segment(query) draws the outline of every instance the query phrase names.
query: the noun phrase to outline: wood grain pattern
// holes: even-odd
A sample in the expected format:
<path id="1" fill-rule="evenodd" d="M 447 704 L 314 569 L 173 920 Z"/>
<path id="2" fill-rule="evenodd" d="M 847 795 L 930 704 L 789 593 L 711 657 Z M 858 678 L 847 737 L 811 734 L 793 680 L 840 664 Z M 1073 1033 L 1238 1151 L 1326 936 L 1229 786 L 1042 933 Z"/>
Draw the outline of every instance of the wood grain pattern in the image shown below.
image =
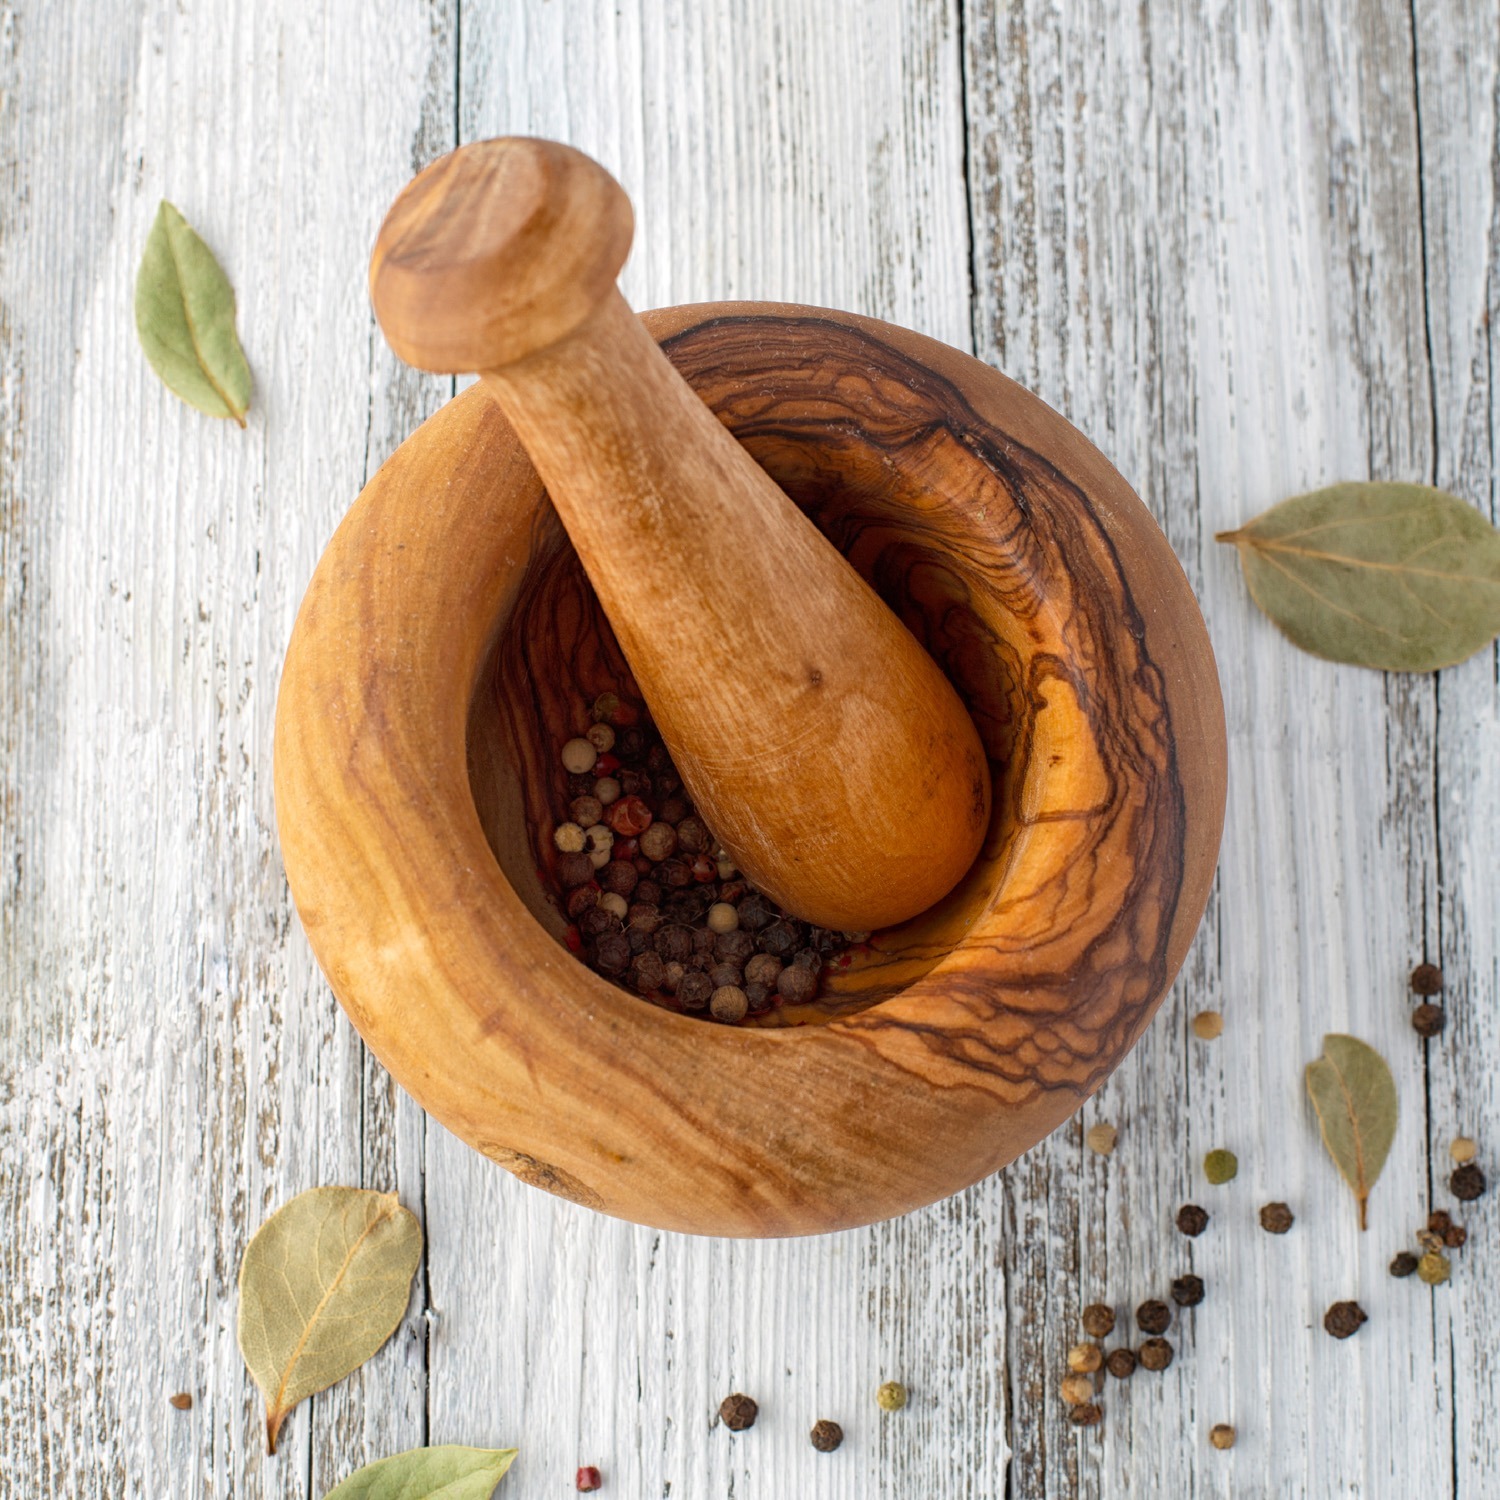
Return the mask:
<path id="1" fill-rule="evenodd" d="M 809 1030 L 707 1029 L 617 991 L 560 950 L 561 913 L 539 925 L 517 891 L 534 889 L 556 789 L 539 773 L 601 685 L 573 680 L 574 665 L 618 658 L 612 642 L 578 653 L 576 589 L 563 589 L 564 625 L 552 627 L 530 570 L 555 587 L 559 530 L 539 519 L 540 489 L 513 436 L 476 391 L 417 434 L 371 483 L 340 529 L 309 587 L 282 677 L 276 745 L 278 823 L 290 882 L 315 952 L 356 1025 L 397 1077 L 450 1129 L 532 1181 L 624 1218 L 695 1232 L 767 1235 L 824 1231 L 907 1211 L 988 1175 L 1073 1111 L 1123 1057 L 1184 957 L 1211 881 L 1224 796 L 1217 681 L 1195 604 L 1159 531 L 1107 463 L 1074 431 L 1005 378 L 928 339 L 837 315 L 745 303 L 654 316 L 673 356 L 733 432 L 753 438 L 771 473 L 925 635 L 950 630 L 970 647 L 947 655 L 983 720 L 1007 726 L 995 767 L 1001 788 L 985 849 L 959 890 L 913 924 L 876 933 L 872 946 L 893 964 L 852 968 L 840 991 L 880 1001 Z M 473 804 L 464 732 L 476 692 L 498 703 L 484 659 L 489 645 L 533 660 L 480 759 L 500 783 L 486 805 L 517 812 L 507 779 L 522 787 L 523 817 L 489 826 L 499 865 L 489 864 Z M 542 699 L 553 719 L 527 722 Z"/>
<path id="2" fill-rule="evenodd" d="M 528 1499 L 565 1490 L 578 1461 L 600 1462 L 613 1494 L 821 1500 L 1065 1496 L 1488 1494 L 1497 1471 L 1493 1195 L 1464 1214 L 1474 1233 L 1446 1289 L 1387 1282 L 1382 1264 L 1426 1208 L 1454 1129 L 1479 1136 L 1492 1181 L 1500 1070 L 1493 878 L 1500 842 L 1494 659 L 1407 683 L 1307 665 L 1251 613 L 1233 569 L 1203 538 L 1308 482 L 1378 473 L 1445 483 L 1495 514 L 1497 39 L 1486 8 L 1459 0 L 1393 7 L 877 0 L 847 8 L 787 0 L 462 0 L 200 6 L 24 2 L 0 25 L 0 588 L 4 588 L 0 845 L 0 1494 L 319 1496 L 353 1464 L 425 1440 L 523 1444 L 505 1488 Z M 1032 386 L 1101 444 L 1156 512 L 1203 600 L 1222 665 L 1233 729 L 1227 857 L 1205 930 L 1157 1022 L 1066 1132 L 969 1192 L 893 1222 L 816 1240 L 713 1242 L 635 1229 L 521 1185 L 423 1116 L 364 1050 L 315 973 L 276 871 L 268 778 L 272 690 L 298 597 L 350 493 L 451 389 L 398 369 L 366 315 L 362 265 L 382 207 L 413 171 L 455 142 L 514 130 L 565 138 L 608 163 L 639 206 L 642 233 L 621 284 L 637 307 L 737 295 L 852 308 L 965 344 Z M 296 1413 L 274 1463 L 256 1456 L 257 1408 L 229 1334 L 238 1252 L 265 1211 L 305 1185 L 360 1180 L 424 1206 L 430 1253 L 406 1330 L 374 1364 Z M 129 289 L 141 241 L 163 192 L 190 212 L 234 277 L 265 419 L 237 444 L 159 392 L 130 336 Z M 1331 1021 L 1380 1044 L 1410 1108 L 1361 1244 L 1301 1109 L 1297 1075 Z M 1166 1375 L 1111 1392 L 1103 1429 L 1080 1435 L 1064 1424 L 1055 1385 L 1083 1303 L 1103 1295 L 1124 1309 L 1187 1268 L 1209 1281 Z M 1423 951 L 1449 969 L 1449 1032 L 1414 1054 L 1402 975 Z M 1371 1324 L 1342 1346 L 1316 1328 L 1333 1288 L 1370 1298 Z M 736 1385 L 756 1391 L 765 1414 L 746 1442 L 711 1426 L 714 1403 Z M 1240 1150 L 1241 1179 L 1210 1197 L 1195 1162 L 1213 1144 Z M 1270 1195 L 1291 1199 L 1301 1221 L 1283 1241 L 1260 1235 L 1253 1210 Z M 1210 1233 L 1189 1244 L 1168 1227 L 1184 1196 L 1214 1209 Z M 887 1374 L 913 1386 L 911 1410 L 879 1419 L 870 1391 Z M 814 1454 L 805 1429 L 823 1414 L 846 1424 L 839 1454 Z M 1104 1118 L 1122 1129 L 1113 1158 L 1087 1153 L 1082 1128 Z M 1220 1042 L 1197 1042 L 1187 1020 L 1206 1005 L 1227 1015 Z M 1235 1452 L 1208 1449 L 1207 1426 L 1237 1420 Z M 184 1415 L 159 1399 L 186 1386 L 197 1403 Z"/>

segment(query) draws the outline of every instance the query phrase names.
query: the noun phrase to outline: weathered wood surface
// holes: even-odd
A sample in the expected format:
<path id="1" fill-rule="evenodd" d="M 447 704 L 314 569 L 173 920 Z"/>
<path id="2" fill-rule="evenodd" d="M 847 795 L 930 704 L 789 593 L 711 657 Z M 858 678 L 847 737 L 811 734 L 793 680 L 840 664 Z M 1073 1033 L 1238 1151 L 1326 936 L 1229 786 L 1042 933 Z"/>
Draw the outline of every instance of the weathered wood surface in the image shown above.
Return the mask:
<path id="1" fill-rule="evenodd" d="M 430 1439 L 523 1445 L 503 1494 L 564 1493 L 577 1461 L 600 1462 L 619 1495 L 980 1496 L 1489 1494 L 1498 1476 L 1494 1200 L 1464 1210 L 1472 1236 L 1446 1289 L 1389 1281 L 1383 1264 L 1443 1192 L 1450 1136 L 1476 1134 L 1493 1178 L 1499 1168 L 1500 675 L 1493 650 L 1437 678 L 1379 678 L 1300 657 L 1254 614 L 1215 532 L 1295 489 L 1363 475 L 1435 481 L 1496 512 L 1495 314 L 1500 314 L 1500 36 L 1471 0 L 1285 6 L 874 0 L 856 7 L 553 0 L 96 6 L 73 3 L 0 9 L 0 585 L 4 590 L 0 966 L 0 1494 L 318 1496 L 358 1462 Z M 1220 658 L 1230 722 L 1231 805 L 1218 894 L 1182 982 L 1141 1045 L 1080 1119 L 994 1181 L 908 1219 L 823 1240 L 739 1245 L 637 1231 L 524 1188 L 426 1121 L 364 1054 L 315 970 L 290 912 L 272 830 L 269 733 L 282 649 L 313 561 L 367 474 L 447 392 L 384 354 L 365 302 L 363 264 L 381 210 L 411 171 L 454 142 L 510 129 L 558 136 L 600 156 L 634 196 L 642 229 L 623 286 L 636 306 L 734 296 L 818 301 L 901 321 L 995 361 L 1085 428 L 1157 511 L 1202 597 Z M 344 1180 L 394 1187 L 426 1220 L 430 1251 L 407 1324 L 376 1362 L 290 1419 L 277 1460 L 261 1456 L 254 1394 L 233 1349 L 234 1271 L 265 1212 L 301 1187 Z M 136 350 L 129 309 L 135 262 L 160 195 L 179 203 L 230 269 L 258 390 L 248 433 L 198 417 L 163 393 Z M 1350 1028 L 1392 1059 L 1406 1113 L 1362 1238 L 1302 1103 L 1300 1072 L 1324 1031 Z M 1103 1295 L 1124 1309 L 1191 1266 L 1210 1284 L 1170 1372 L 1107 1391 L 1104 1427 L 1075 1434 L 1055 1392 L 1080 1305 Z M 1450 972 L 1448 1033 L 1423 1047 L 1406 1026 L 1405 970 L 1425 954 Z M 708 1420 L 732 1386 L 763 1400 L 762 1425 L 734 1440 Z M 1344 1345 L 1316 1326 L 1328 1301 L 1358 1294 L 1372 1321 Z M 877 1421 L 871 1390 L 888 1373 L 913 1385 L 913 1410 Z M 1215 1144 L 1240 1153 L 1237 1183 L 1211 1190 L 1194 1164 Z M 845 1449 L 817 1456 L 803 1434 L 820 1414 L 846 1421 Z M 1285 1239 L 1262 1235 L 1253 1211 L 1276 1196 L 1300 1214 Z M 1191 1246 L 1169 1224 L 1188 1195 L 1215 1214 Z M 1224 1038 L 1200 1043 L 1187 1024 L 1205 1006 L 1224 1010 Z M 1107 1162 L 1081 1145 L 1094 1119 L 1121 1127 Z M 1209 1425 L 1240 1427 L 1233 1453 L 1208 1449 Z"/>

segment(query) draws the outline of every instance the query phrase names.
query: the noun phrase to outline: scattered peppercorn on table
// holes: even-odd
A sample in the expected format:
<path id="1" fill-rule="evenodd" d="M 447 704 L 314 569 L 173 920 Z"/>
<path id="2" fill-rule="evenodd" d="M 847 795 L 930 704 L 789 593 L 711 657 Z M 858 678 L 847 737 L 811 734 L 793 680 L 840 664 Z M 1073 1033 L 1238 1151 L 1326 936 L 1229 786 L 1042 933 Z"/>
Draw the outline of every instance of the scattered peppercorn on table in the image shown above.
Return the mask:
<path id="1" fill-rule="evenodd" d="M 430 1441 L 520 1448 L 496 1500 L 582 1493 L 813 1500 L 1161 1495 L 1486 1495 L 1497 1487 L 1499 1043 L 1500 704 L 1492 653 L 1428 679 L 1361 672 L 1301 656 L 1250 606 L 1232 554 L 1207 540 L 1288 494 L 1347 477 L 1426 480 L 1493 507 L 1496 82 L 1500 42 L 1481 7 L 1437 0 L 1408 17 L 1347 1 L 1213 13 L 1194 3 L 1004 11 L 985 0 L 669 7 L 654 0 L 313 0 L 298 6 L 22 3 L 4 35 L 0 513 L 7 595 L 0 1058 L 0 1471 L 18 1496 L 129 1493 L 318 1500 L 361 1464 Z M 636 199 L 642 230 L 623 285 L 637 307 L 736 295 L 854 308 L 971 350 L 1036 391 L 1100 444 L 1161 519 L 1209 618 L 1229 712 L 1232 793 L 1214 903 L 1180 981 L 1128 1061 L 1061 1131 L 992 1180 L 904 1219 L 820 1239 L 729 1243 L 633 1229 L 513 1181 L 427 1119 L 365 1053 L 334 1005 L 290 910 L 273 836 L 269 737 L 280 662 L 304 584 L 352 494 L 451 386 L 397 369 L 370 325 L 360 277 L 379 208 L 458 132 L 559 136 L 605 161 Z M 406 1321 L 374 1361 L 295 1411 L 271 1460 L 233 1334 L 238 1257 L 260 1222 L 302 1188 L 339 1182 L 392 1190 L 423 1219 L 427 1247 Z M 231 278 L 254 391 L 245 431 L 186 409 L 161 388 L 132 341 L 129 283 L 161 197 L 179 204 Z M 1363 1234 L 1303 1089 L 1325 1033 L 1358 1035 L 1390 1063 L 1402 1112 Z M 617 831 L 592 788 L 554 810 L 592 856 L 635 837 L 636 876 L 621 924 L 661 863 L 704 855 L 718 896 L 726 883 L 707 836 Z M 707 907 L 682 926 L 718 937 Z"/>

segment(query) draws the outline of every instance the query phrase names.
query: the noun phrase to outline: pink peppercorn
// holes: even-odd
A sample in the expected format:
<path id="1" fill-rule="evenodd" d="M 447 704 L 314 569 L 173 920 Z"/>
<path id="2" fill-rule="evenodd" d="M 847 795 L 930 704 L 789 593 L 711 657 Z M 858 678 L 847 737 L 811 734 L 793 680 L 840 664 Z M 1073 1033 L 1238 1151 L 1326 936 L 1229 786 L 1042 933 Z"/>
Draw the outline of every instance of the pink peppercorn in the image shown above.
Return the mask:
<path id="1" fill-rule="evenodd" d="M 639 796 L 623 796 L 609 807 L 607 817 L 609 824 L 617 834 L 629 837 L 637 836 L 649 828 L 653 820 L 651 810 Z"/>
<path id="2" fill-rule="evenodd" d="M 593 767 L 594 774 L 599 777 L 611 776 L 620 766 L 619 758 L 612 753 L 607 753 L 599 755 Z"/>
<path id="3" fill-rule="evenodd" d="M 576 1474 L 576 1491 L 586 1493 L 598 1491 L 602 1486 L 602 1478 L 599 1470 L 596 1466 L 588 1465 L 579 1467 Z"/>

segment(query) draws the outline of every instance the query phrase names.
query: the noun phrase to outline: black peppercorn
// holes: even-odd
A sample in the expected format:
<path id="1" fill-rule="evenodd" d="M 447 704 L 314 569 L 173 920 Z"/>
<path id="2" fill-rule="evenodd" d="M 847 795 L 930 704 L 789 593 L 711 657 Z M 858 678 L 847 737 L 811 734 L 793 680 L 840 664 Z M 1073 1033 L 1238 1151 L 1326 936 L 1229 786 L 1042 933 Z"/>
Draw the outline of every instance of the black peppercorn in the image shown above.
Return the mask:
<path id="1" fill-rule="evenodd" d="M 1086 1307 L 1082 1315 L 1082 1327 L 1093 1338 L 1105 1338 L 1113 1331 L 1116 1319 L 1113 1309 L 1109 1305 L 1095 1303 Z"/>
<path id="2" fill-rule="evenodd" d="M 672 924 L 661 928 L 655 933 L 654 944 L 656 950 L 665 961 L 685 962 L 693 951 L 693 934 L 687 926 L 679 924 Z"/>
<path id="3" fill-rule="evenodd" d="M 818 985 L 817 974 L 795 963 L 782 969 L 776 979 L 776 990 L 787 1004 L 802 1004 L 811 1000 L 816 993 Z"/>
<path id="4" fill-rule="evenodd" d="M 818 952 L 810 947 L 805 947 L 796 953 L 792 961 L 794 965 L 805 968 L 815 973 L 821 969 L 823 961 Z"/>
<path id="5" fill-rule="evenodd" d="M 735 1393 L 728 1396 L 720 1403 L 719 1412 L 720 1419 L 729 1430 L 736 1432 L 746 1430 L 753 1426 L 758 1416 L 758 1405 L 755 1400 L 742 1393 Z"/>
<path id="6" fill-rule="evenodd" d="M 739 966 L 729 963 L 716 963 L 708 970 L 708 977 L 716 988 L 729 986 L 740 987 L 743 981 L 743 973 Z"/>
<path id="7" fill-rule="evenodd" d="M 1198 1237 L 1206 1228 L 1209 1221 L 1209 1214 L 1197 1204 L 1185 1204 L 1179 1210 L 1176 1217 L 1176 1226 L 1180 1232 L 1189 1237 Z"/>
<path id="8" fill-rule="evenodd" d="M 1444 985 L 1442 970 L 1436 965 L 1424 962 L 1414 968 L 1410 977 L 1410 986 L 1413 992 L 1424 997 L 1429 997 L 1442 992 Z"/>
<path id="9" fill-rule="evenodd" d="M 692 874 L 687 864 L 677 859 L 669 859 L 658 864 L 653 871 L 653 878 L 666 888 L 679 889 L 689 886 L 692 882 Z"/>
<path id="10" fill-rule="evenodd" d="M 1449 1178 L 1449 1187 L 1455 1198 L 1465 1202 L 1476 1200 L 1485 1192 L 1487 1185 L 1485 1174 L 1476 1162 L 1470 1161 L 1456 1168 Z"/>
<path id="11" fill-rule="evenodd" d="M 749 1011 L 753 1014 L 760 1014 L 772 1007 L 772 991 L 770 987 L 762 983 L 747 980 L 743 986 Z"/>
<path id="12" fill-rule="evenodd" d="M 768 901 L 760 893 L 751 891 L 741 901 L 738 906 L 741 928 L 754 933 L 758 933 L 770 925 L 776 919 Z"/>
<path id="13" fill-rule="evenodd" d="M 677 1000 L 682 1009 L 688 1011 L 701 1011 L 707 1008 L 715 987 L 705 973 L 694 970 L 685 973 L 679 982 L 677 992 Z"/>
<path id="14" fill-rule="evenodd" d="M 736 930 L 718 934 L 714 950 L 716 957 L 722 962 L 744 965 L 755 953 L 755 940 L 752 934 L 744 931 Z"/>
<path id="15" fill-rule="evenodd" d="M 632 956 L 628 939 L 622 932 L 607 932 L 598 938 L 595 950 L 595 964 L 603 973 L 620 974 L 629 964 Z"/>
<path id="16" fill-rule="evenodd" d="M 640 877 L 633 864 L 626 860 L 612 860 L 604 865 L 597 877 L 602 889 L 628 898 L 636 890 Z"/>
<path id="17" fill-rule="evenodd" d="M 1098 1425 L 1102 1418 L 1102 1410 L 1096 1403 L 1083 1403 L 1069 1408 L 1069 1421 L 1076 1427 L 1090 1427 Z"/>
<path id="18" fill-rule="evenodd" d="M 1173 1362 L 1174 1350 L 1170 1342 L 1163 1338 L 1155 1337 L 1144 1341 L 1138 1352 L 1139 1365 L 1144 1369 L 1155 1372 L 1164 1371 Z"/>
<path id="19" fill-rule="evenodd" d="M 1120 1379 L 1128 1378 L 1136 1369 L 1136 1356 L 1132 1350 L 1125 1348 L 1112 1350 L 1105 1358 L 1105 1368 L 1111 1376 Z"/>
<path id="20" fill-rule="evenodd" d="M 1144 1332 L 1151 1335 L 1158 1335 L 1165 1332 L 1171 1321 L 1171 1311 L 1167 1304 L 1152 1298 L 1140 1304 L 1136 1311 L 1136 1320 L 1139 1328 Z"/>
<path id="21" fill-rule="evenodd" d="M 616 915 L 596 904 L 584 912 L 579 919 L 579 928 L 585 938 L 598 938 L 607 933 L 619 932 L 622 924 Z"/>
<path id="22" fill-rule="evenodd" d="M 766 927 L 760 932 L 758 940 L 759 946 L 762 951 L 784 960 L 790 957 L 798 942 L 797 932 L 790 922 L 778 920 Z M 743 914 L 741 920 L 743 926 Z"/>
<path id="23" fill-rule="evenodd" d="M 660 990 L 666 978 L 666 969 L 664 961 L 654 952 L 646 951 L 633 958 L 630 973 L 632 987 L 642 994 L 650 993 Z"/>
<path id="24" fill-rule="evenodd" d="M 1189 1274 L 1175 1279 L 1171 1286 L 1171 1295 L 1173 1302 L 1182 1307 L 1192 1307 L 1202 1302 L 1205 1294 L 1204 1282 L 1198 1276 Z"/>
<path id="25" fill-rule="evenodd" d="M 1424 1038 L 1432 1038 L 1441 1033 L 1445 1024 L 1445 1013 L 1443 1007 L 1429 1002 L 1424 1002 L 1411 1013 L 1411 1024 L 1418 1035 Z"/>
<path id="26" fill-rule="evenodd" d="M 1453 1249 L 1462 1248 L 1467 1242 L 1467 1230 L 1462 1226 L 1455 1224 L 1451 1224 L 1443 1233 L 1442 1238 L 1445 1248 Z"/>
<path id="27" fill-rule="evenodd" d="M 810 1441 L 817 1451 L 826 1453 L 834 1451 L 842 1444 L 844 1435 L 841 1426 L 835 1422 L 825 1419 L 815 1423 L 810 1433 Z"/>
<path id="28" fill-rule="evenodd" d="M 1356 1301 L 1339 1301 L 1330 1306 L 1324 1317 L 1324 1328 L 1332 1337 L 1343 1340 L 1351 1336 L 1367 1321 L 1367 1315 Z"/>
<path id="29" fill-rule="evenodd" d="M 586 853 L 576 852 L 559 855 L 556 868 L 559 883 L 567 890 L 593 881 L 595 873 L 592 861 Z"/>
<path id="30" fill-rule="evenodd" d="M 659 906 L 663 898 L 663 889 L 656 881 L 648 879 L 642 879 L 638 884 L 634 893 L 634 899 L 640 903 Z"/>
<path id="31" fill-rule="evenodd" d="M 1288 1232 L 1294 1221 L 1294 1216 L 1288 1205 L 1283 1202 L 1272 1202 L 1263 1206 L 1259 1214 L 1260 1224 L 1266 1232 L 1279 1235 Z"/>
<path id="32" fill-rule="evenodd" d="M 1400 1278 L 1410 1277 L 1417 1269 L 1419 1262 L 1416 1255 L 1408 1251 L 1401 1251 L 1393 1258 L 1389 1266 L 1389 1272 L 1393 1277 Z"/>

